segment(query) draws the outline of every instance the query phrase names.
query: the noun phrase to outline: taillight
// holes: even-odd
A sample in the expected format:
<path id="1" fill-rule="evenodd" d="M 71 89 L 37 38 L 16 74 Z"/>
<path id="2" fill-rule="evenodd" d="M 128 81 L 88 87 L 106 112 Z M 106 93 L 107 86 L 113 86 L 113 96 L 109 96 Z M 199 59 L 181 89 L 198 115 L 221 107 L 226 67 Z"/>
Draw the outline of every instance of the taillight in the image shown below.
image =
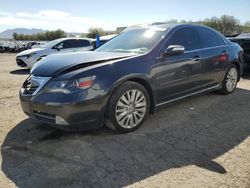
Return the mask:
<path id="1" fill-rule="evenodd" d="M 223 53 L 225 54 L 220 55 L 218 59 L 219 62 L 223 62 L 228 61 L 228 57 L 229 57 L 227 53 Z"/>

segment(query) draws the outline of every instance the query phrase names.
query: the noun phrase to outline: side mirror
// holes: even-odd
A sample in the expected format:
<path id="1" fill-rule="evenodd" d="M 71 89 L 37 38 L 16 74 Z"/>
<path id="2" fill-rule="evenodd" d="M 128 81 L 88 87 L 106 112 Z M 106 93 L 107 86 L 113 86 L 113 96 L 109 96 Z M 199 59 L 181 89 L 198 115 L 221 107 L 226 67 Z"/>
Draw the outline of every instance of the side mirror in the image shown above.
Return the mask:
<path id="1" fill-rule="evenodd" d="M 164 56 L 174 56 L 184 54 L 185 50 L 185 47 L 181 45 L 170 45 L 164 52 Z"/>

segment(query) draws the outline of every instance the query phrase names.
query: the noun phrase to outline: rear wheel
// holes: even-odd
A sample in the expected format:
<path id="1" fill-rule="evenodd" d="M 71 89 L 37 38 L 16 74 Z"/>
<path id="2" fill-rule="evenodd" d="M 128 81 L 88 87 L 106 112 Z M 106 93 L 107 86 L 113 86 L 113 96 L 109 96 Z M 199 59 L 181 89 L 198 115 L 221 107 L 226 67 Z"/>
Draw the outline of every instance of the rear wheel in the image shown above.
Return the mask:
<path id="1" fill-rule="evenodd" d="M 223 81 L 222 85 L 222 89 L 218 91 L 219 93 L 224 94 L 229 94 L 233 92 L 236 88 L 239 76 L 239 72 L 236 66 L 235 65 L 231 65 L 228 70 Z"/>
<path id="2" fill-rule="evenodd" d="M 109 128 L 110 126 L 114 128 L 119 132 L 123 133 L 128 132 L 130 132 L 140 127 L 143 123 L 149 111 L 150 101 L 149 96 L 146 89 L 141 85 L 135 82 L 126 82 L 119 87 L 111 97 L 108 107 L 107 111 L 108 113 L 108 122 L 105 122 L 108 124 Z"/>

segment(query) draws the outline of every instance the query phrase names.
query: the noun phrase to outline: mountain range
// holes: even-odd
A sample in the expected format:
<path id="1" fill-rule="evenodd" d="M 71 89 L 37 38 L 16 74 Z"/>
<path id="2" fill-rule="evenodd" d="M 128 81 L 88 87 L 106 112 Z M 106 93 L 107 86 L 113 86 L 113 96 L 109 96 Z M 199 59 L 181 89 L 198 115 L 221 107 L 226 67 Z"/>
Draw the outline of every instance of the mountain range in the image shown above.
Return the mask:
<path id="1" fill-rule="evenodd" d="M 0 33 L 0 38 L 5 39 L 9 39 L 13 38 L 12 35 L 13 37 L 13 33 L 15 33 L 15 32 L 19 34 L 30 35 L 38 33 L 45 32 L 45 30 L 33 28 L 32 29 L 22 28 L 17 28 L 13 29 L 8 29 Z"/>

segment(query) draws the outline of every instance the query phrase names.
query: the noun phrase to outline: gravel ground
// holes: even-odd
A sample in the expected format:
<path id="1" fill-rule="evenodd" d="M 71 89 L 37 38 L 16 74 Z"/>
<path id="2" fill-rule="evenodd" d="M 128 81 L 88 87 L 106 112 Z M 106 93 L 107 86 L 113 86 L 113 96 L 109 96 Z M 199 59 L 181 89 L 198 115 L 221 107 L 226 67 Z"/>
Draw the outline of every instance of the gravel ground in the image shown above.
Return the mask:
<path id="1" fill-rule="evenodd" d="M 241 80 L 235 93 L 225 96 L 212 93 L 203 96 L 193 97 L 181 102 L 173 104 L 161 109 L 155 114 L 150 116 L 143 126 L 133 133 L 119 135 L 105 128 L 79 133 L 69 133 L 56 130 L 40 124 L 24 115 L 19 104 L 18 93 L 21 84 L 28 75 L 27 71 L 18 69 L 15 63 L 15 54 L 0 54 L 0 125 L 1 159 L 0 187 L 114 187 L 217 187 L 250 187 L 250 76 Z"/>

